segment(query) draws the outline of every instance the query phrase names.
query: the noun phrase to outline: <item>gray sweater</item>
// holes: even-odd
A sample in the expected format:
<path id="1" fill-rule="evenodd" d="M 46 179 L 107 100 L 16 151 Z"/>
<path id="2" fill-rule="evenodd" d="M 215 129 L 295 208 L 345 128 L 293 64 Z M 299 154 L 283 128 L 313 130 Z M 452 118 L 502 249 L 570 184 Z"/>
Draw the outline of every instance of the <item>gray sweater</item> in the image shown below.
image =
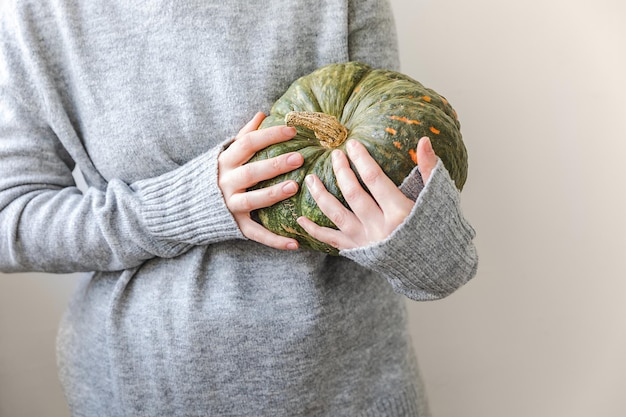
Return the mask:
<path id="1" fill-rule="evenodd" d="M 327 63 L 357 60 L 388 69 L 398 69 L 396 41 L 389 5 L 383 0 L 274 1 L 136 1 L 5 0 L 0 21 L 0 271 L 86 272 L 60 326 L 58 341 L 60 377 L 74 416 L 420 416 L 429 414 L 407 330 L 403 299 L 432 300 L 447 296 L 474 276 L 477 264 L 472 229 L 461 213 L 458 194 L 441 162 L 424 188 L 416 171 L 405 182 L 402 189 L 417 200 L 410 216 L 386 241 L 343 252 L 337 257 L 309 251 L 277 251 L 245 239 L 227 209 L 217 184 L 217 157 L 227 141 L 258 111 L 267 111 L 293 80 Z M 77 189 L 72 172 L 77 166 L 88 184 L 84 191 Z"/>

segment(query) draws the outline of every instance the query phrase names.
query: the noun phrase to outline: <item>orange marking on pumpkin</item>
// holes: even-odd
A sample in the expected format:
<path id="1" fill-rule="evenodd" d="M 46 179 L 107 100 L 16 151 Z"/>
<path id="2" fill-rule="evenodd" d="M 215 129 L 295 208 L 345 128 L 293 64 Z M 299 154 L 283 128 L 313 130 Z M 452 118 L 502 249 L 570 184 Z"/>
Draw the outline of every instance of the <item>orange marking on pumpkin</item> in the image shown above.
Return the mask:
<path id="1" fill-rule="evenodd" d="M 442 96 L 440 96 L 441 99 L 444 105 L 448 105 L 450 103 Z"/>
<path id="2" fill-rule="evenodd" d="M 390 119 L 406 123 L 410 125 L 412 124 L 416 125 L 420 125 L 421 123 L 420 121 L 416 120 L 409 119 L 406 117 L 393 116 L 389 116 Z"/>
<path id="3" fill-rule="evenodd" d="M 397 149 L 402 149 L 402 144 L 400 142 L 396 141 L 394 141 L 393 144 Z"/>
<path id="4" fill-rule="evenodd" d="M 425 96 L 420 97 L 425 101 L 428 102 L 431 102 L 431 97 L 425 95 Z"/>
<path id="5" fill-rule="evenodd" d="M 395 129 L 388 127 L 384 130 L 387 132 L 393 135 L 397 134 L 397 131 Z"/>
<path id="6" fill-rule="evenodd" d="M 411 158 L 416 165 L 418 164 L 417 154 L 415 149 L 410 149 L 408 152 Z"/>
<path id="7" fill-rule="evenodd" d="M 436 129 L 436 128 L 431 126 L 430 129 L 431 132 L 435 134 L 440 134 L 440 130 Z"/>

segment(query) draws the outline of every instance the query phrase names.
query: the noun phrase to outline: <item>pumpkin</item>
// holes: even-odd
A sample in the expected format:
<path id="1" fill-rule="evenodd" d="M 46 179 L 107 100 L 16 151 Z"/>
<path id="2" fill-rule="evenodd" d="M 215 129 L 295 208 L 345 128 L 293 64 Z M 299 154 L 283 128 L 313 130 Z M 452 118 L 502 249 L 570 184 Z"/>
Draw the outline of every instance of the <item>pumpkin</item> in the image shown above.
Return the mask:
<path id="1" fill-rule="evenodd" d="M 464 146 L 456 113 L 445 98 L 406 75 L 393 71 L 374 68 L 359 62 L 326 65 L 296 80 L 275 103 L 260 128 L 281 125 L 295 126 L 298 134 L 291 140 L 270 146 L 258 152 L 250 161 L 257 161 L 296 151 L 304 156 L 303 167 L 258 184 L 253 188 L 261 188 L 290 179 L 295 180 L 301 186 L 297 194 L 270 207 L 257 210 L 255 218 L 273 233 L 297 239 L 302 247 L 337 255 L 336 249 L 311 237 L 295 221 L 300 216 L 305 216 L 322 226 L 336 228 L 334 224 L 322 213 L 306 187 L 302 185 L 306 174 L 316 174 L 328 190 L 347 207 L 335 179 L 330 156 L 333 149 L 344 149 L 347 139 L 360 141 L 395 184 L 399 186 L 417 164 L 416 153 L 417 141 L 424 136 L 429 136 L 434 149 L 460 191 L 465 183 L 467 171 L 467 154 Z"/>

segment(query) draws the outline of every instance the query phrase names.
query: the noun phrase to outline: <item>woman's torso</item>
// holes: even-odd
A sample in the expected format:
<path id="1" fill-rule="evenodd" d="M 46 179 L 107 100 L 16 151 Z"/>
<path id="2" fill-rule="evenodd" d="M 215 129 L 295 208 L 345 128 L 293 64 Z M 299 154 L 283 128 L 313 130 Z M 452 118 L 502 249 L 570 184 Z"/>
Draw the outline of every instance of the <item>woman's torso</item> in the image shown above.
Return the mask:
<path id="1" fill-rule="evenodd" d="M 386 402 L 397 408 L 397 415 L 416 415 L 416 371 L 406 331 L 403 304 L 386 281 L 348 260 L 312 252 L 278 252 L 249 241 L 228 241 L 204 247 L 197 247 L 174 259 L 152 259 L 131 270 L 92 274 L 80 284 L 59 332 L 61 376 L 75 414 L 106 415 L 359 415 Z M 347 2 L 328 2 L 311 7 L 309 2 L 195 2 L 181 6 L 171 2 L 151 1 L 139 6 L 114 1 L 57 7 L 45 24 L 52 35 L 47 61 L 56 64 L 54 80 L 72 127 L 81 143 L 64 143 L 91 186 L 103 188 L 113 177 L 128 183 L 166 173 L 230 138 L 258 111 L 267 111 L 293 80 L 324 64 L 350 60 Z M 63 142 L 65 125 L 54 126 Z"/>

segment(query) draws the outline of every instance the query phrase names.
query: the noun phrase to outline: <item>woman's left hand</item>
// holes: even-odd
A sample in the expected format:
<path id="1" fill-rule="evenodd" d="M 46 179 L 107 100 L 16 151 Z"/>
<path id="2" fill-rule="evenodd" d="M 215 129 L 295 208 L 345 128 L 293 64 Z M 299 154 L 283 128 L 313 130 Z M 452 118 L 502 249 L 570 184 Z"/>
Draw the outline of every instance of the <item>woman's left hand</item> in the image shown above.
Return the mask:
<path id="1" fill-rule="evenodd" d="M 363 145 L 357 141 L 352 140 L 347 145 L 347 153 L 364 183 L 370 191 L 371 195 L 363 189 L 351 167 L 347 157 L 341 150 L 335 150 L 332 154 L 332 162 L 338 185 L 350 209 L 346 207 L 330 193 L 326 189 L 320 179 L 313 175 L 306 176 L 306 185 L 322 212 L 337 226 L 338 230 L 319 226 L 306 217 L 301 217 L 296 220 L 311 236 L 340 250 L 365 246 L 385 239 L 402 223 L 412 210 L 414 202 L 405 196 L 401 191 L 385 174 Z M 430 177 L 431 172 L 437 164 L 438 159 L 433 150 L 429 139 L 425 137 L 419 140 L 417 148 L 418 168 L 425 184 Z"/>

